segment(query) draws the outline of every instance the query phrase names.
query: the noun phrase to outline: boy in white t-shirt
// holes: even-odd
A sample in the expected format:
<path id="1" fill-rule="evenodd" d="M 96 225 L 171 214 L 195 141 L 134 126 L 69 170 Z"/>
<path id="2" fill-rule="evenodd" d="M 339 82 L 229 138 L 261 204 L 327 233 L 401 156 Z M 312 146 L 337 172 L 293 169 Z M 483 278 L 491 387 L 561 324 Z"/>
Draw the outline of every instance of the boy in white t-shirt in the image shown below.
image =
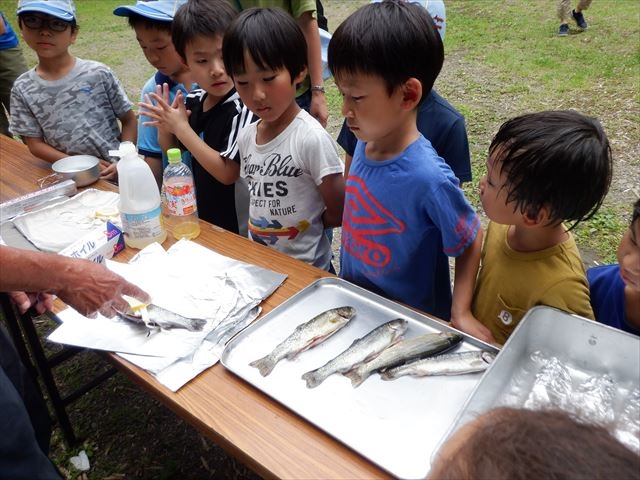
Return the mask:
<path id="1" fill-rule="evenodd" d="M 333 271 L 331 245 L 323 229 L 340 226 L 344 199 L 343 167 L 335 143 L 322 126 L 296 103 L 296 87 L 305 77 L 307 71 L 306 44 L 303 33 L 290 15 L 279 9 L 257 8 L 244 10 L 228 28 L 223 41 L 223 56 L 227 73 L 233 78 L 237 91 L 243 102 L 261 120 L 244 128 L 237 137 L 241 159 L 238 172 L 248 183 L 250 200 L 248 232 L 251 239 L 323 269 Z M 236 179 L 227 173 L 227 177 L 218 180 L 232 182 Z"/>

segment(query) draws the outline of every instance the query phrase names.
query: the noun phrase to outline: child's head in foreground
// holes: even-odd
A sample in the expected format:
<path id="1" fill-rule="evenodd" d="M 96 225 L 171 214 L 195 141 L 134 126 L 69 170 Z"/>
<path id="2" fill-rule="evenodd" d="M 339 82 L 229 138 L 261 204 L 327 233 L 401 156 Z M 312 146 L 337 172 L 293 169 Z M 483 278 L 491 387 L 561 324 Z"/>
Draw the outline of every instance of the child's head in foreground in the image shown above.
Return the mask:
<path id="1" fill-rule="evenodd" d="M 444 62 L 444 51 L 441 38 L 431 17 L 425 8 L 410 2 L 395 0 L 387 0 L 382 2 L 369 4 L 360 8 L 339 25 L 332 37 L 328 51 L 328 64 L 337 84 L 347 83 L 355 76 L 365 76 L 377 77 L 383 80 L 389 95 L 411 78 L 415 78 L 421 83 L 422 89 L 421 101 L 429 94 Z"/>
<path id="2" fill-rule="evenodd" d="M 626 287 L 640 293 L 640 198 L 634 204 L 630 226 L 626 231 L 617 250 L 617 258 L 621 275 Z"/>
<path id="3" fill-rule="evenodd" d="M 617 440 L 605 427 L 578 422 L 566 412 L 555 410 L 535 410 L 508 408 L 496 408 L 465 425 L 451 436 L 438 453 L 428 477 L 429 480 L 478 480 L 482 479 L 503 480 L 552 479 L 556 480 L 619 479 L 638 479 L 640 470 L 640 457 Z"/>
<path id="4" fill-rule="evenodd" d="M 237 16 L 237 12 L 224 0 L 190 0 L 179 8 L 174 17 L 172 24 L 172 40 L 176 50 L 183 60 L 189 66 L 192 80 L 210 94 L 220 97 L 226 95 L 233 86 L 232 81 L 225 71 L 222 56 L 222 43 L 225 32 L 233 20 Z"/>
<path id="5" fill-rule="evenodd" d="M 187 0 L 157 0 L 145 1 L 139 0 L 133 5 L 126 5 L 115 8 L 113 12 L 116 16 L 127 17 L 130 27 L 135 31 L 137 40 L 148 62 L 163 74 L 171 77 L 185 69 L 182 59 L 177 53 L 173 45 L 171 38 L 172 21 L 177 10 Z"/>
<path id="6" fill-rule="evenodd" d="M 497 223 L 512 224 L 513 215 L 523 215 L 532 222 L 538 223 L 542 226 L 555 225 L 565 221 L 572 222 L 571 229 L 581 221 L 591 218 L 598 210 L 608 191 L 612 176 L 612 162 L 611 151 L 606 134 L 598 121 L 574 111 L 545 111 L 523 115 L 509 120 L 503 124 L 491 142 L 487 164 L 487 174 L 480 182 L 481 200 L 487 216 Z"/>

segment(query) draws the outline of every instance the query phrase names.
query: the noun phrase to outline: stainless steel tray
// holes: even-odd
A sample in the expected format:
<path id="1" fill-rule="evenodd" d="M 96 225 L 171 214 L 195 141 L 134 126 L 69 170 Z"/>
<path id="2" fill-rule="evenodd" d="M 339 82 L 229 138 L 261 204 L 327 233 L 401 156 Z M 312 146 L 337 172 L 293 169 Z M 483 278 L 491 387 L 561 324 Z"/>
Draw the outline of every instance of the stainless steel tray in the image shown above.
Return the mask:
<path id="1" fill-rule="evenodd" d="M 531 394 L 536 374 L 540 370 L 534 358 L 556 358 L 569 370 L 572 386 L 579 386 L 585 379 L 606 374 L 610 375 L 614 381 L 615 392 L 611 415 L 616 419 L 624 407 L 629 394 L 633 389 L 640 388 L 640 337 L 622 331 L 596 322 L 549 307 L 541 306 L 532 308 L 524 317 L 504 346 L 500 354 L 485 373 L 446 434 L 442 439 L 441 444 L 458 429 L 481 414 L 497 406 L 523 407 Z"/>
<path id="2" fill-rule="evenodd" d="M 308 389 L 301 377 L 303 373 L 319 367 L 348 347 L 353 341 L 384 322 L 400 317 L 409 321 L 406 338 L 426 333 L 455 330 L 437 321 L 338 278 L 323 278 L 306 287 L 231 340 L 222 354 L 221 362 L 228 369 L 395 476 L 402 478 L 424 478 L 429 471 L 431 453 L 480 379 L 481 374 L 471 374 L 454 377 L 402 377 L 393 381 L 382 381 L 376 373 L 357 388 L 353 388 L 348 378 L 337 374 L 331 376 L 315 389 Z M 297 326 L 325 310 L 349 304 L 357 309 L 357 316 L 342 330 L 321 344 L 299 355 L 295 360 L 281 360 L 270 375 L 263 377 L 249 363 L 267 354 Z M 464 340 L 457 351 L 485 349 L 497 350 L 472 337 L 463 334 Z"/>

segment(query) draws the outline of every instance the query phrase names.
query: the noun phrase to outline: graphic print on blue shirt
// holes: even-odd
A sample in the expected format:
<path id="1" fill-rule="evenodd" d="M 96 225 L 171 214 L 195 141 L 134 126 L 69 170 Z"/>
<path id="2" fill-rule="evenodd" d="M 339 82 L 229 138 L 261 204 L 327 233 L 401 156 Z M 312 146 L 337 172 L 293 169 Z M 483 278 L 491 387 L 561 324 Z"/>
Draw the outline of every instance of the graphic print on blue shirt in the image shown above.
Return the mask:
<path id="1" fill-rule="evenodd" d="M 378 268 L 383 268 L 391 262 L 391 252 L 388 247 L 375 241 L 375 237 L 395 233 L 402 234 L 405 230 L 405 224 L 396 218 L 371 195 L 363 181 L 357 177 L 350 176 L 345 189 L 344 221 L 342 231 L 342 241 L 344 248 L 354 256 L 366 264 Z"/>

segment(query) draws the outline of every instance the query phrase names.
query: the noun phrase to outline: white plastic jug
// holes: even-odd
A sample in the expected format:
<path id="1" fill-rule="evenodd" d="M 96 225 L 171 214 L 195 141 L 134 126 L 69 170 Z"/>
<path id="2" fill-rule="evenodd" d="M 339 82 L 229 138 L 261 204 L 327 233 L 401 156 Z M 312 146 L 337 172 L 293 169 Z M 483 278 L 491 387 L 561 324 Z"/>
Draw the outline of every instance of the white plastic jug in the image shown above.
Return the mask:
<path id="1" fill-rule="evenodd" d="M 131 247 L 141 249 L 154 242 L 163 243 L 167 235 L 162 220 L 160 195 L 156 181 L 150 167 L 138 155 L 134 145 L 130 142 L 122 142 L 118 154 L 121 158 L 117 166 L 120 195 L 119 208 L 126 244 Z"/>

